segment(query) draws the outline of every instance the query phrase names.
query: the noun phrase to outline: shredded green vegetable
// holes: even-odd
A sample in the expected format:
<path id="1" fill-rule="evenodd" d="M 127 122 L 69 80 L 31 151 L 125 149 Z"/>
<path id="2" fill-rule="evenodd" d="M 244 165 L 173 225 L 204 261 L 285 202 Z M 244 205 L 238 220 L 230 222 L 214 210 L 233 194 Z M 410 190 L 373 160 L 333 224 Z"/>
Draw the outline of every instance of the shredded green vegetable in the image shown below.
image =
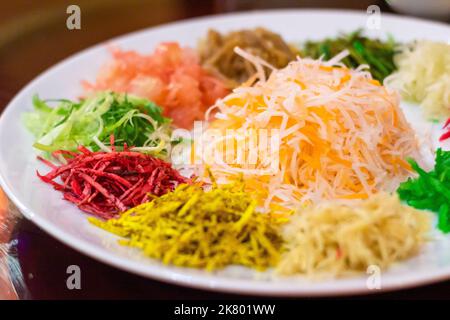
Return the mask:
<path id="1" fill-rule="evenodd" d="M 256 211 L 256 201 L 245 191 L 242 181 L 231 185 L 215 186 L 211 191 L 206 191 L 197 185 L 180 185 L 174 191 L 155 199 L 151 202 L 140 205 L 125 212 L 119 218 L 106 221 L 99 220 L 95 218 L 88 218 L 92 223 L 115 234 L 129 239 L 119 241 L 121 244 L 139 248 L 148 256 L 158 259 L 167 264 L 211 270 L 219 269 L 231 264 L 242 265 L 262 270 L 275 265 L 278 261 L 282 243 L 282 239 L 277 227 L 285 219 L 261 213 Z"/>
<path id="2" fill-rule="evenodd" d="M 436 150 L 435 162 L 435 166 L 433 170 L 429 172 L 424 171 L 414 160 L 409 160 L 412 167 L 418 174 L 417 178 L 410 178 L 406 181 L 401 183 L 397 191 L 401 199 L 405 201 L 409 205 L 418 209 L 428 209 L 438 214 L 438 227 L 442 232 L 446 233 L 450 232 L 450 151 L 444 151 L 440 148 Z"/>
<path id="3" fill-rule="evenodd" d="M 23 114 L 23 119 L 26 126 L 37 138 L 33 146 L 39 150 L 50 153 L 57 150 L 75 150 L 79 145 L 83 145 L 94 151 L 102 150 L 109 151 L 110 136 L 114 135 L 116 148 L 119 150 L 125 144 L 130 147 L 134 147 L 135 151 L 147 152 L 162 157 L 168 154 L 168 149 L 170 145 L 170 121 L 162 116 L 162 109 L 148 100 L 129 95 L 109 92 L 100 92 L 80 102 L 74 102 L 67 100 L 42 100 L 37 96 L 33 97 L 34 111 Z M 54 108 L 48 104 L 53 101 L 59 102 Z"/>
<path id="4" fill-rule="evenodd" d="M 396 69 L 393 59 L 396 44 L 392 37 L 389 37 L 388 41 L 383 41 L 376 39 L 371 39 L 364 36 L 361 29 L 347 34 L 342 34 L 335 38 L 327 38 L 321 41 L 307 41 L 300 50 L 300 55 L 317 59 L 321 57 L 325 60 L 328 60 L 342 51 L 346 49 L 351 53 L 341 61 L 348 67 L 355 68 L 362 64 L 366 64 L 370 66 L 370 72 L 375 79 L 382 81 Z"/>

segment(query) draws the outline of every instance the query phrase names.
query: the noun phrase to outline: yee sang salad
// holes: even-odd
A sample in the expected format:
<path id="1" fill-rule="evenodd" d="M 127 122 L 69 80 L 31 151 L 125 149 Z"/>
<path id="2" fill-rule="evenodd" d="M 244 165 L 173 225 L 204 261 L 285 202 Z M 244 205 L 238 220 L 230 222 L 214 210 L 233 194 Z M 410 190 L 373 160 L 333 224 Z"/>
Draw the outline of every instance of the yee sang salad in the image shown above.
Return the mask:
<path id="1" fill-rule="evenodd" d="M 419 104 L 427 117 L 441 122 L 450 115 L 449 76 L 450 46 L 444 43 L 421 41 L 400 44 L 390 35 L 387 41 L 366 37 L 361 30 L 324 39 L 299 43 L 288 43 L 280 35 L 263 27 L 222 33 L 211 29 L 194 49 L 172 42 L 160 43 L 153 52 L 145 53 L 110 47 L 111 58 L 105 62 L 94 81 L 79 80 L 83 91 L 78 102 L 66 99 L 46 100 L 36 95 L 33 100 L 34 109 L 22 115 L 24 124 L 34 136 L 37 158 L 48 169 L 39 169 L 37 175 L 42 181 L 61 193 L 63 199 L 90 215 L 89 220 L 93 225 L 120 237 L 119 243 L 163 263 L 212 271 L 236 265 L 261 271 L 270 270 L 275 277 L 302 275 L 310 277 L 346 276 L 365 271 L 370 264 L 386 268 L 419 254 L 434 232 L 450 233 L 450 152 L 444 146 L 434 151 L 434 164 L 427 161 L 422 141 L 400 106 L 401 98 Z M 445 143 L 450 125 L 450 119 L 443 126 L 440 142 Z M 274 147 L 269 153 L 259 153 L 269 139 Z M 180 130 L 194 134 L 194 139 L 176 133 Z M 196 139 L 197 124 L 201 123 L 200 138 Z M 264 139 L 260 132 L 271 132 Z M 205 157 L 202 142 L 209 153 Z M 210 136 L 211 129 L 217 136 Z"/>

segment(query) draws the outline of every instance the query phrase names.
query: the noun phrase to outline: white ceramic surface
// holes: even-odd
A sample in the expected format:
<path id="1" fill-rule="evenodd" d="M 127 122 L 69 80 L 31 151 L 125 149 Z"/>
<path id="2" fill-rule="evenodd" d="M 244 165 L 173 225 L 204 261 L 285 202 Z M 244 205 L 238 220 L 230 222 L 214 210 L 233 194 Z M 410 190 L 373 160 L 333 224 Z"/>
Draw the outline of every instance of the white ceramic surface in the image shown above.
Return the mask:
<path id="1" fill-rule="evenodd" d="M 239 267 L 232 267 L 216 273 L 208 273 L 204 271 L 167 266 L 141 256 L 139 252 L 116 245 L 117 238 L 90 225 L 83 214 L 74 206 L 62 199 L 60 193 L 38 180 L 35 169 L 47 170 L 36 161 L 32 143 L 32 137 L 21 124 L 21 113 L 31 109 L 32 94 L 38 93 L 43 98 L 75 98 L 82 92 L 80 81 L 84 79 L 93 80 L 98 69 L 109 55 L 103 43 L 66 59 L 41 75 L 24 88 L 11 102 L 0 118 L 0 179 L 1 185 L 10 198 L 26 216 L 48 233 L 70 246 L 94 258 L 124 270 L 147 277 L 182 285 L 219 291 L 260 295 L 297 296 L 336 295 L 374 292 L 366 287 L 367 275 L 352 278 L 311 281 L 299 277 L 291 278 L 272 278 L 270 273 L 258 273 Z M 366 25 L 367 15 L 363 12 L 312 10 L 282 10 L 257 12 L 209 17 L 175 23 L 130 34 L 110 41 L 124 48 L 147 52 L 161 41 L 178 41 L 185 45 L 194 46 L 199 38 L 205 34 L 208 28 L 215 28 L 222 31 L 259 26 L 263 26 L 278 32 L 290 42 L 335 35 L 339 31 L 350 31 Z M 439 235 L 418 256 L 404 263 L 395 266 L 381 275 L 381 291 L 403 288 L 450 278 L 450 237 Z M 411 19 L 382 14 L 380 30 L 367 30 L 368 36 L 383 37 L 389 32 L 401 41 L 423 38 L 450 41 L 450 26 L 417 19 Z M 433 142 L 437 140 L 438 126 L 423 121 L 416 107 L 406 106 L 407 116 L 424 138 L 426 130 L 432 130 Z"/>
<path id="2" fill-rule="evenodd" d="M 401 13 L 414 15 L 415 16 L 427 18 L 435 18 L 444 20 L 448 21 L 450 17 L 450 0 L 429 0 L 425 1 L 421 0 L 387 0 L 387 3 L 395 10 Z"/>

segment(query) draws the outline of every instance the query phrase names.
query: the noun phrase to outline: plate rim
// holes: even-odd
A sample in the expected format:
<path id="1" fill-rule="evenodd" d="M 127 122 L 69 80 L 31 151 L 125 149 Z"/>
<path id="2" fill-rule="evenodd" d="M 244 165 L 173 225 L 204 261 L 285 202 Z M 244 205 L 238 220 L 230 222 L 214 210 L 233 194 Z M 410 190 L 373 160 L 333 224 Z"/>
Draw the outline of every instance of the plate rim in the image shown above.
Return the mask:
<path id="1" fill-rule="evenodd" d="M 109 251 L 90 246 L 88 242 L 65 232 L 52 222 L 34 213 L 31 209 L 24 205 L 9 186 L 2 172 L 0 170 L 0 185 L 8 197 L 25 217 L 31 221 L 48 234 L 75 250 L 96 260 L 124 271 L 147 278 L 173 284 L 199 289 L 236 294 L 242 294 L 262 296 L 304 297 L 313 296 L 338 296 L 360 294 L 371 294 L 415 287 L 450 279 L 450 266 L 431 273 L 423 272 L 412 277 L 404 276 L 383 286 L 381 290 L 368 290 L 364 282 L 355 281 L 351 285 L 347 283 L 343 289 L 338 286 L 327 287 L 315 286 L 295 286 L 291 288 L 280 286 L 268 286 L 266 282 L 245 279 L 217 277 L 209 279 L 212 274 L 194 275 L 188 275 L 181 272 L 173 271 L 162 265 L 144 265 L 132 260 L 123 260 Z M 20 98 L 31 87 L 49 74 L 62 67 L 68 62 L 74 60 L 111 42 L 115 42 L 153 30 L 174 26 L 220 18 L 266 14 L 291 14 L 295 13 L 304 14 L 353 14 L 361 17 L 365 10 L 325 9 L 297 9 L 281 9 L 257 10 L 210 15 L 175 21 L 138 30 L 114 37 L 83 49 L 66 57 L 42 72 L 24 86 L 8 103 L 0 116 L 0 128 L 6 117 Z M 383 13 L 383 16 L 406 21 L 426 23 L 450 29 L 450 27 L 444 23 L 413 17 L 407 17 L 389 13 Z"/>

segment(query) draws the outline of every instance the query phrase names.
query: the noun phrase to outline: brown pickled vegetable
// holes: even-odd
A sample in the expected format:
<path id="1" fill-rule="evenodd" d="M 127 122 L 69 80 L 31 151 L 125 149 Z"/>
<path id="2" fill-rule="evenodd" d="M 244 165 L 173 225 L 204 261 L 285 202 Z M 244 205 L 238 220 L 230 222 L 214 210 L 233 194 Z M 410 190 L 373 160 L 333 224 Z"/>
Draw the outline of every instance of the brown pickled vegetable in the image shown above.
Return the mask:
<path id="1" fill-rule="evenodd" d="M 295 59 L 296 53 L 279 35 L 263 28 L 256 28 L 251 30 L 243 30 L 222 34 L 212 29 L 209 30 L 207 36 L 200 43 L 198 49 L 201 61 L 203 67 L 213 74 L 223 79 L 231 87 L 235 87 L 249 79 L 256 71 L 255 67 L 248 61 L 238 55 L 234 51 L 234 47 L 239 47 L 249 53 L 261 58 L 277 68 L 285 67 L 289 62 Z M 268 76 L 270 70 L 266 70 Z"/>

